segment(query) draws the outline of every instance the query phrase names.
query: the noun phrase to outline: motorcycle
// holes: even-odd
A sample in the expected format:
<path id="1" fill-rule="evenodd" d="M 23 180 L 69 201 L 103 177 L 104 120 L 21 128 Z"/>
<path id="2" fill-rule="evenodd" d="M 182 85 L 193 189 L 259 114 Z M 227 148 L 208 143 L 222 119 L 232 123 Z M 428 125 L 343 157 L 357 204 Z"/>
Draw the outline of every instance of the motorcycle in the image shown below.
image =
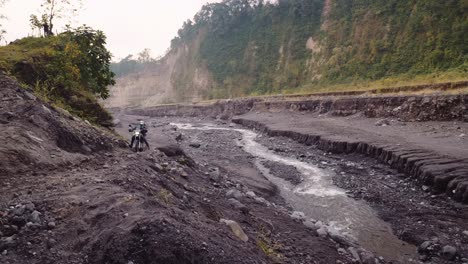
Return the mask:
<path id="1" fill-rule="evenodd" d="M 144 138 L 143 140 L 143 135 L 140 130 L 135 129 L 134 130 L 130 124 L 129 128 L 129 132 L 133 132 L 133 134 L 132 138 L 134 138 L 132 149 L 135 152 L 143 152 L 145 147 Z"/>

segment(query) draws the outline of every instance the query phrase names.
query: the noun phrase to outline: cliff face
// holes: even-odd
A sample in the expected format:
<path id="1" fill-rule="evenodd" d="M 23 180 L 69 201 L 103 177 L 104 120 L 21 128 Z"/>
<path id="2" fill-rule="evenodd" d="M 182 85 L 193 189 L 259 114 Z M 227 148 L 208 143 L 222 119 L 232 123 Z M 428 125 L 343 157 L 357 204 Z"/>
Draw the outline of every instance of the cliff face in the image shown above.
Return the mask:
<path id="1" fill-rule="evenodd" d="M 112 106 L 133 105 L 137 104 L 147 106 L 161 103 L 198 101 L 202 99 L 229 98 L 248 95 L 281 93 L 286 89 L 294 91 L 306 85 L 340 83 L 359 80 L 375 80 L 407 74 L 415 75 L 454 70 L 466 72 L 467 48 L 464 44 L 464 32 L 468 31 L 467 3 L 461 0 L 441 1 L 365 0 L 302 0 L 280 1 L 275 4 L 264 4 L 259 1 L 232 0 L 205 6 L 194 18 L 195 23 L 186 23 L 179 32 L 179 36 L 173 40 L 170 52 L 159 62 L 158 66 L 120 78 L 108 104 Z"/>
<path id="2" fill-rule="evenodd" d="M 203 67 L 198 65 L 193 57 L 199 48 L 199 42 L 194 41 L 193 43 L 185 44 L 173 49 L 162 59 L 144 70 L 129 74 L 118 78 L 116 84 L 111 90 L 111 95 L 109 99 L 105 101 L 106 107 L 139 106 L 149 106 L 157 104 L 161 104 L 185 101 L 194 101 L 201 100 L 212 82 L 209 72 Z M 201 36 L 197 38 L 201 40 Z"/>

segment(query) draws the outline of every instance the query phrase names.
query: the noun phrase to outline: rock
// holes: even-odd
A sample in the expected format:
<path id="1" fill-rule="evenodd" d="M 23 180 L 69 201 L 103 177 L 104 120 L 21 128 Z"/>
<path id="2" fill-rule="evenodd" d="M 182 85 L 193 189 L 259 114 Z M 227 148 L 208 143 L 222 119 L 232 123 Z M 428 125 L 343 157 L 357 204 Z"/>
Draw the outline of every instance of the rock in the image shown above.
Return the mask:
<path id="1" fill-rule="evenodd" d="M 41 219 L 40 218 L 41 213 L 35 210 L 35 211 L 32 212 L 29 218 L 29 220 L 33 223 L 40 223 Z"/>
<path id="2" fill-rule="evenodd" d="M 295 211 L 290 215 L 291 217 L 291 218 L 299 220 L 305 220 L 306 217 L 304 213 L 303 212 Z"/>
<path id="3" fill-rule="evenodd" d="M 189 146 L 193 148 L 200 148 L 201 146 L 201 144 L 199 143 L 193 142 L 195 143 L 190 143 Z"/>
<path id="4" fill-rule="evenodd" d="M 49 229 L 54 229 L 56 227 L 56 223 L 52 221 L 50 222 L 49 222 L 47 226 L 48 226 Z"/>
<path id="5" fill-rule="evenodd" d="M 26 206 L 18 205 L 20 206 L 15 207 L 13 210 L 13 214 L 17 216 L 20 216 L 24 214 L 26 209 Z"/>
<path id="6" fill-rule="evenodd" d="M 422 254 L 425 254 L 433 252 L 438 250 L 441 247 L 435 242 L 437 241 L 424 241 L 418 248 L 418 252 Z"/>
<path id="7" fill-rule="evenodd" d="M 374 255 L 372 253 L 368 252 L 361 252 L 360 256 L 361 258 L 361 262 L 364 264 L 374 264 L 376 263 L 376 259 Z"/>
<path id="8" fill-rule="evenodd" d="M 4 225 L 3 227 L 3 231 L 5 236 L 12 236 L 18 233 L 18 227 L 15 225 Z"/>
<path id="9" fill-rule="evenodd" d="M 11 224 L 12 224 L 16 226 L 21 227 L 25 226 L 27 221 L 26 220 L 23 216 L 15 216 L 10 220 Z"/>
<path id="10" fill-rule="evenodd" d="M 231 206 L 236 209 L 241 211 L 242 213 L 247 214 L 249 211 L 249 209 L 243 204 L 237 200 L 233 198 L 230 198 L 228 201 Z"/>
<path id="11" fill-rule="evenodd" d="M 302 223 L 307 227 L 311 229 L 316 230 L 315 225 L 315 223 L 310 220 L 307 220 Z"/>
<path id="12" fill-rule="evenodd" d="M 6 256 L 8 253 L 9 252 L 5 249 L 2 253 L 2 255 Z"/>
<path id="13" fill-rule="evenodd" d="M 150 168 L 157 172 L 162 172 L 166 170 L 159 164 L 155 163 L 156 164 L 149 165 Z"/>
<path id="14" fill-rule="evenodd" d="M 52 239 L 48 239 L 47 242 L 47 247 L 50 248 L 54 247 L 57 243 L 57 242 L 56 240 L 51 238 Z"/>
<path id="15" fill-rule="evenodd" d="M 449 260 L 454 260 L 457 255 L 457 249 L 455 247 L 447 245 L 442 248 L 442 255 L 441 255 L 444 259 Z"/>
<path id="16" fill-rule="evenodd" d="M 267 206 L 267 207 L 271 206 L 271 203 L 267 201 L 267 200 L 262 197 L 256 197 L 255 196 L 254 201 L 259 204 L 263 204 Z"/>
<path id="17" fill-rule="evenodd" d="M 323 238 L 327 237 L 328 233 L 327 228 L 326 226 L 321 226 L 323 227 L 320 227 L 317 231 L 318 236 Z"/>
<path id="18" fill-rule="evenodd" d="M 169 157 L 182 156 L 186 156 L 184 152 L 178 145 L 174 144 L 170 144 L 170 145 L 161 146 L 157 148 L 160 151 Z"/>
<path id="19" fill-rule="evenodd" d="M 4 248 L 12 248 L 16 247 L 17 243 L 15 239 L 15 236 L 11 236 L 0 240 L 0 246 L 2 246 Z"/>
<path id="20" fill-rule="evenodd" d="M 49 114 L 49 115 L 52 114 L 52 111 L 44 105 L 42 105 L 43 110 Z"/>
<path id="21" fill-rule="evenodd" d="M 462 233 L 463 235 L 468 237 L 468 230 L 464 231 Z"/>
<path id="22" fill-rule="evenodd" d="M 390 123 L 387 119 L 383 119 L 378 121 L 375 123 L 375 126 L 389 126 L 390 124 Z"/>
<path id="23" fill-rule="evenodd" d="M 338 250 L 337 250 L 339 254 L 344 255 L 348 252 L 346 250 L 342 248 L 338 248 Z"/>
<path id="24" fill-rule="evenodd" d="M 188 173 L 187 173 L 183 170 L 180 171 L 180 176 L 184 178 L 188 178 L 189 177 Z"/>
<path id="25" fill-rule="evenodd" d="M 183 135 L 182 134 L 178 134 L 175 139 L 177 141 L 182 141 L 183 139 Z"/>
<path id="26" fill-rule="evenodd" d="M 210 177 L 210 180 L 214 182 L 219 182 L 220 180 L 220 173 L 218 169 L 215 169 L 209 173 Z"/>
<path id="27" fill-rule="evenodd" d="M 324 225 L 322 221 L 317 221 L 315 224 L 315 229 L 319 229 Z"/>
<path id="28" fill-rule="evenodd" d="M 232 231 L 236 236 L 237 237 L 244 242 L 246 242 L 248 241 L 248 237 L 245 233 L 240 225 L 236 222 L 232 220 L 220 219 L 220 222 L 225 224 L 230 227 Z"/>
<path id="29" fill-rule="evenodd" d="M 110 165 L 106 164 L 105 164 L 104 163 L 103 168 L 107 168 L 105 169 L 110 168 Z"/>
<path id="30" fill-rule="evenodd" d="M 349 247 L 348 250 L 355 261 L 359 263 L 360 261 L 361 263 L 361 259 L 356 248 L 352 247 Z"/>
<path id="31" fill-rule="evenodd" d="M 28 222 L 25 227 L 30 230 L 37 230 L 42 228 L 41 224 L 37 223 L 36 225 L 36 223 Z"/>
<path id="32" fill-rule="evenodd" d="M 230 189 L 228 192 L 227 190 L 226 197 L 230 198 L 234 198 L 238 200 L 239 200 L 244 197 L 243 196 L 243 195 L 239 190 L 235 189 Z"/>
<path id="33" fill-rule="evenodd" d="M 31 93 L 27 91 L 23 91 L 23 92 L 27 99 L 35 101 L 37 98 L 36 96 L 35 96 Z"/>
<path id="34" fill-rule="evenodd" d="M 81 148 L 85 153 L 91 153 L 92 151 L 92 150 L 89 146 L 85 145 L 82 145 Z"/>
<path id="35" fill-rule="evenodd" d="M 252 191 L 248 191 L 247 193 L 246 191 L 246 195 L 251 198 L 255 198 L 256 196 L 256 194 Z"/>
<path id="36" fill-rule="evenodd" d="M 35 210 L 35 206 L 34 203 L 29 203 L 25 205 L 25 210 L 29 212 L 31 212 Z"/>

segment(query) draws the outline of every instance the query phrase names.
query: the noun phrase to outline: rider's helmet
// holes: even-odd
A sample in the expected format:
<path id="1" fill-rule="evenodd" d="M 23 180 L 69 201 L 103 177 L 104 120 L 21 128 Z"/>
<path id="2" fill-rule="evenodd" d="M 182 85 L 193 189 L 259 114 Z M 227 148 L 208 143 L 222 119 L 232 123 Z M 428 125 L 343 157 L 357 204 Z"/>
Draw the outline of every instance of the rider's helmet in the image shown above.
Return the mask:
<path id="1" fill-rule="evenodd" d="M 145 124 L 146 123 L 142 120 L 139 122 L 140 126 L 144 126 Z"/>

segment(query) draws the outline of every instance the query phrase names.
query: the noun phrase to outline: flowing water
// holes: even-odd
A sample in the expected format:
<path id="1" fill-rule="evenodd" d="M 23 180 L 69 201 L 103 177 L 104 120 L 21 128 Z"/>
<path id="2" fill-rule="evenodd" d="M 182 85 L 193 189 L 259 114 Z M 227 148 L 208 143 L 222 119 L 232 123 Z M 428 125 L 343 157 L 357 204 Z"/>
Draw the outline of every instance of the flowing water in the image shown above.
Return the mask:
<path id="1" fill-rule="evenodd" d="M 378 218 L 374 210 L 363 201 L 358 201 L 348 197 L 343 189 L 337 187 L 332 183 L 333 171 L 323 170 L 312 164 L 288 157 L 278 155 L 264 146 L 255 141 L 257 134 L 251 130 L 218 127 L 214 125 L 208 124 L 194 126 L 190 124 L 172 124 L 180 129 L 193 130 L 225 130 L 239 132 L 243 138 L 237 142 L 244 150 L 256 158 L 256 166 L 268 180 L 277 185 L 283 198 L 294 210 L 302 212 L 308 217 L 328 224 L 328 229 L 333 232 L 337 232 L 341 235 L 355 241 L 361 246 L 378 256 L 382 256 L 388 261 L 396 261 L 402 263 L 414 263 L 412 259 L 417 259 L 416 248 L 398 239 L 393 233 L 389 224 Z M 293 185 L 287 181 L 273 175 L 261 162 L 266 160 L 293 166 L 303 175 L 303 181 L 298 185 Z"/>

